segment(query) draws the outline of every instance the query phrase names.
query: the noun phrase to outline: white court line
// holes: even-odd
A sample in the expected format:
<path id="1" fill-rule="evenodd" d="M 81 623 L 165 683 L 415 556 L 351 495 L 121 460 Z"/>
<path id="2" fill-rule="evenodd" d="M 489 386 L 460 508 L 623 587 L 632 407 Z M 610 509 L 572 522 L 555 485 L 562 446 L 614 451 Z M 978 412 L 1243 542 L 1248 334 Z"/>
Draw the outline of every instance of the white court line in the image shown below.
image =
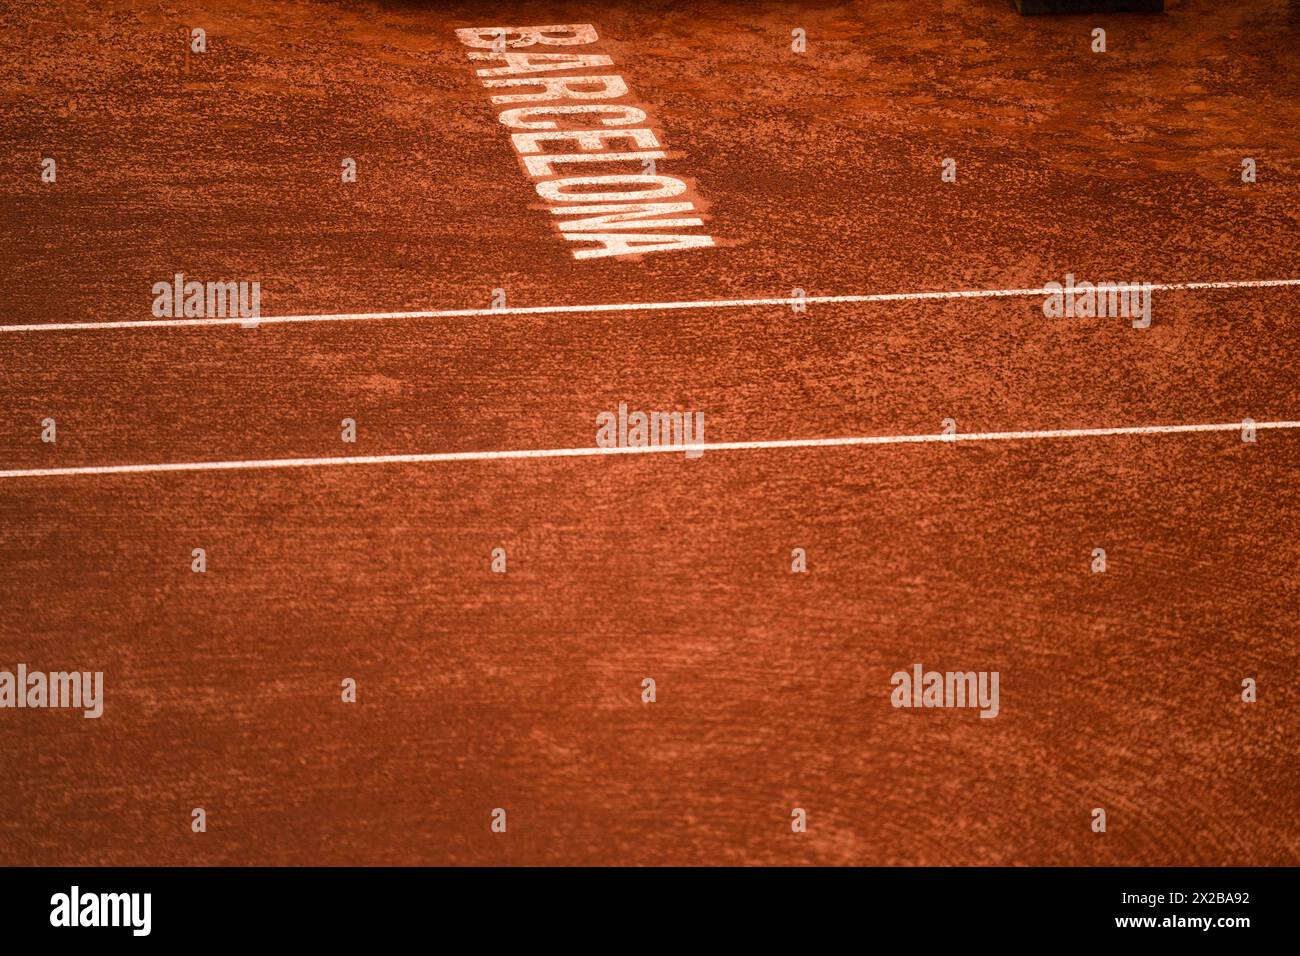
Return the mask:
<path id="1" fill-rule="evenodd" d="M 874 303 L 889 302 L 1044 296 L 1060 291 L 1044 288 L 890 293 L 628 303 L 614 303 L 411 311 L 271 316 L 252 318 L 163 318 L 99 322 L 70 322 L 0 325 L 0 333 L 222 326 L 399 319 L 463 318 L 496 316 L 718 309 L 801 304 Z M 1300 278 L 1281 279 L 1148 284 L 1151 291 L 1250 289 L 1300 286 Z M 1097 291 L 1107 291 L 1116 287 L 1113 283 L 1095 285 Z"/>
<path id="2" fill-rule="evenodd" d="M 115 474 L 294 468 L 349 465 L 398 464 L 557 458 L 666 453 L 707 452 L 766 449 L 815 448 L 930 443 L 977 442 L 1240 431 L 1243 422 L 1111 427 L 1107 428 L 944 434 L 922 434 L 803 439 L 742 441 L 655 446 L 503 450 L 358 456 L 165 463 L 2 470 L 0 479 Z M 1254 423 L 1256 429 L 1300 429 L 1300 421 L 1270 421 Z"/>

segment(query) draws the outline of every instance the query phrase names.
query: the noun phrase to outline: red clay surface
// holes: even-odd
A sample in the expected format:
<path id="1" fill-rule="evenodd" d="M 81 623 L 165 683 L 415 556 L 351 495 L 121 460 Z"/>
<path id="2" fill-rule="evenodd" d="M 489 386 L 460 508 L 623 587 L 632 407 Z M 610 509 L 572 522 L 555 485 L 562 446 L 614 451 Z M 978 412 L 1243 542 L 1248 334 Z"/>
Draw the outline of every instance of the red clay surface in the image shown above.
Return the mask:
<path id="1" fill-rule="evenodd" d="M 1296 647 L 1300 433 L 1274 430 L 1246 445 L 1235 432 L 680 455 L 0 480 L 0 668 L 103 670 L 108 701 L 99 721 L 68 711 L 0 710 L 0 864 L 1294 864 L 1300 861 L 1300 652 Z M 1039 286 L 1068 272 L 1097 281 L 1255 280 L 1300 277 L 1300 7 L 1169 2 L 1167 14 L 1020 19 L 1009 0 L 753 5 L 555 4 L 544 22 L 589 22 L 669 144 L 661 172 L 693 179 L 718 248 L 577 263 L 525 176 L 454 28 L 540 22 L 526 4 L 226 4 L 183 8 L 5 6 L 0 125 L 2 324 L 149 319 L 152 283 L 172 276 L 260 279 L 265 315 L 482 307 L 503 287 L 512 306 Z M 1039 298 L 717 310 L 0 335 L 0 468 L 592 446 L 596 412 L 618 407 L 704 410 L 708 442 L 935 432 L 948 416 L 965 432 L 1297 419 L 1295 289 L 1157 292 L 1150 330 L 1113 320 L 1047 320 Z M 1000 671 L 1001 715 L 892 709 L 890 675 L 919 661 L 929 669 Z M 184 55 L 191 26 L 207 29 L 209 53 Z M 358 183 L 339 183 L 341 157 L 358 159 Z M 45 155 L 58 157 L 58 184 L 38 180 Z M 358 680 L 359 703 L 339 702 L 341 678 Z M 793 547 L 808 550 L 808 574 L 789 573 Z M 492 548 L 507 549 L 509 573 L 489 572 Z M 1257 159 L 1259 182 L 1240 182 L 1241 157 Z M 1090 52 L 1092 27 L 1108 29 L 1108 53 Z M 509 810 L 508 833 L 489 831 L 492 808 Z M 358 443 L 339 442 L 341 418 L 358 421 Z M 808 833 L 791 833 L 790 808 L 807 809 Z M 207 549 L 208 573 L 190 573 L 192 547 Z M 58 420 L 58 444 L 40 442 L 42 418 Z M 190 832 L 191 808 L 208 811 L 208 832 Z M 1259 682 L 1258 703 L 1239 700 L 1244 677 Z M 947 156 L 958 159 L 958 183 L 939 181 Z M 1107 833 L 1090 830 L 1092 808 L 1107 808 Z M 641 703 L 642 678 L 657 680 L 658 702 Z M 793 28 L 807 30 L 808 52 L 790 52 Z M 1090 573 L 1095 547 L 1107 549 L 1108 572 Z"/>

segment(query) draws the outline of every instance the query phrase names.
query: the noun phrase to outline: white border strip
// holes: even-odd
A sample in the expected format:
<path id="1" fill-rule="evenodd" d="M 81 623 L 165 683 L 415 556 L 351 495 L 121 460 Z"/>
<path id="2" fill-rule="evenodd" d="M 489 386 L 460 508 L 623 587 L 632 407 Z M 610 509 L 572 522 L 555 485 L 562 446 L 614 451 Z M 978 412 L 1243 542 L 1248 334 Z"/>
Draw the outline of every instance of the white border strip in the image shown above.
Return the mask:
<path id="1" fill-rule="evenodd" d="M 889 302 L 1045 296 L 1061 291 L 1043 287 L 1024 289 L 972 290 L 765 298 L 541 306 L 305 315 L 266 316 L 255 318 L 167 318 L 98 322 L 68 322 L 0 325 L 0 333 L 222 326 L 405 319 L 435 319 L 560 314 L 717 309 L 808 304 L 876 303 Z M 1300 278 L 1282 279 L 1148 284 L 1147 288 L 1156 291 L 1255 289 L 1300 286 Z M 1112 283 L 1095 285 L 1098 292 L 1116 288 Z"/>
<path id="2" fill-rule="evenodd" d="M 894 435 L 806 439 L 742 441 L 659 446 L 565 448 L 380 455 L 116 465 L 2 470 L 0 479 L 146 473 L 298 468 L 326 466 L 388 464 L 417 464 L 446 462 L 560 458 L 642 454 L 809 448 L 903 444 L 1038 440 L 1133 435 L 1156 435 L 1235 431 L 1243 429 L 1243 422 L 1221 423 L 974 433 Z M 1300 429 L 1300 421 L 1270 421 L 1254 423 L 1256 429 Z"/>

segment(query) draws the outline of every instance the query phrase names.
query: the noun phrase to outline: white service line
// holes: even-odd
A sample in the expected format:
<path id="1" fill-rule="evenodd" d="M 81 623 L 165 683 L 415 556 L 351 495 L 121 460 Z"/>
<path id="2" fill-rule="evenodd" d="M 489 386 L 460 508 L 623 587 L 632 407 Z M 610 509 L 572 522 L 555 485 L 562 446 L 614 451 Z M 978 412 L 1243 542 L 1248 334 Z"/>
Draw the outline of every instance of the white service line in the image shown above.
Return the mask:
<path id="1" fill-rule="evenodd" d="M 1 325 L 0 333 L 190 327 L 408 319 L 493 317 L 527 315 L 716 309 L 803 304 L 838 304 L 1044 296 L 1061 291 L 1045 288 L 972 290 L 760 298 L 627 303 L 603 303 L 566 305 L 301 315 L 263 316 L 256 318 L 163 318 L 99 322 L 66 322 Z M 1148 284 L 1152 291 L 1169 291 L 1251 289 L 1300 286 L 1300 278 L 1281 279 Z M 1100 292 L 1113 288 L 1114 284 L 1099 284 L 1094 287 Z"/>
<path id="2" fill-rule="evenodd" d="M 941 434 L 919 434 L 803 439 L 742 441 L 658 446 L 562 448 L 379 455 L 115 465 L 0 470 L 0 479 L 143 473 L 292 468 L 348 465 L 437 463 L 442 462 L 556 458 L 666 453 L 705 452 L 769 449 L 814 448 L 906 444 L 1004 441 L 1241 431 L 1243 422 L 1111 427 L 1107 428 Z M 1300 421 L 1270 421 L 1254 423 L 1256 429 L 1300 429 Z"/>

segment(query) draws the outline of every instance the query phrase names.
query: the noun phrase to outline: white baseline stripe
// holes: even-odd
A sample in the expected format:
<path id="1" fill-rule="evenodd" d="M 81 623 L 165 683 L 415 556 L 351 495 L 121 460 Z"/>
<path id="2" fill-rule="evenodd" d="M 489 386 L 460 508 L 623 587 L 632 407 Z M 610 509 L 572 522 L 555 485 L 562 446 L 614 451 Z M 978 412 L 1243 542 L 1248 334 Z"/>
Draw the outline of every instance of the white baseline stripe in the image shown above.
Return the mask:
<path id="1" fill-rule="evenodd" d="M 703 452 L 934 443 L 1012 441 L 1135 435 L 1153 435 L 1237 431 L 1242 430 L 1243 422 L 1111 427 L 1107 428 L 943 434 L 918 434 L 805 439 L 742 441 L 663 446 L 562 448 L 303 458 L 213 461 L 2 470 L 0 479 L 143 473 L 274 469 L 352 465 L 437 463 L 442 462 L 556 458 L 667 453 Z M 1256 429 L 1300 429 L 1300 421 L 1268 421 L 1255 423 Z"/>
<path id="2" fill-rule="evenodd" d="M 163 318 L 100 322 L 68 322 L 0 325 L 0 333 L 190 327 L 408 319 L 492 317 L 527 315 L 716 309 L 803 304 L 868 303 L 1045 296 L 1059 290 L 1041 288 L 973 290 L 759 298 L 628 303 L 606 303 L 544 306 L 427 310 L 422 311 L 266 316 L 255 319 L 235 318 Z M 1300 286 L 1300 278 L 1282 279 L 1148 284 L 1148 288 L 1157 292 L 1178 291 L 1252 289 Z M 1098 292 L 1117 287 L 1113 283 L 1096 285 Z"/>

